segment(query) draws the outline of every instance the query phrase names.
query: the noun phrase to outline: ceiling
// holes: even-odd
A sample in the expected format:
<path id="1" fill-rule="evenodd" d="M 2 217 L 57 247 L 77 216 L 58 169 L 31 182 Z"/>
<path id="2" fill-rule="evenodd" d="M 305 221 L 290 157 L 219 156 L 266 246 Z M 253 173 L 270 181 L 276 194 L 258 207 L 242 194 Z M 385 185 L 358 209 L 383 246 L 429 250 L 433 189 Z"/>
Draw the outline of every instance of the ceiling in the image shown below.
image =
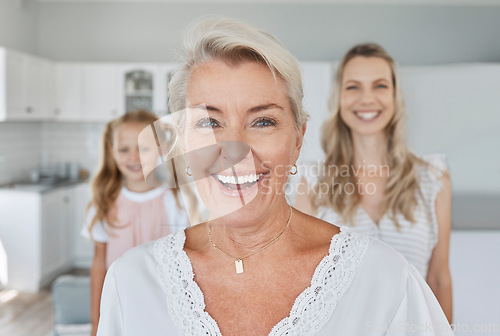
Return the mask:
<path id="1" fill-rule="evenodd" d="M 460 6 L 464 5 L 469 6 L 500 5 L 500 0 L 214 0 L 133 0 L 34 0 L 43 3 L 206 3 L 204 4 L 213 3 L 254 3 L 258 4 L 269 3 L 281 4 L 294 3 L 312 3 L 335 4 L 380 4 L 403 5 L 443 5 Z"/>

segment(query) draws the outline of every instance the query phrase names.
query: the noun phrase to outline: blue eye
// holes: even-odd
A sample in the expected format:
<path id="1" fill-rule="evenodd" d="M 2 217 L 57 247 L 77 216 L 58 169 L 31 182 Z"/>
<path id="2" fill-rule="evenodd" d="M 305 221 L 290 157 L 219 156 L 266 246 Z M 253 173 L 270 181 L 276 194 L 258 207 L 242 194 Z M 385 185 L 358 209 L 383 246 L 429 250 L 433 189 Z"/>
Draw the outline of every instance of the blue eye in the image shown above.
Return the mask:
<path id="1" fill-rule="evenodd" d="M 346 90 L 352 90 L 357 89 L 357 86 L 350 86 L 346 87 Z"/>
<path id="2" fill-rule="evenodd" d="M 211 118 L 204 118 L 198 121 L 195 126 L 198 128 L 213 128 L 220 127 L 220 126 L 219 122 L 215 119 L 210 117 Z"/>
<path id="3" fill-rule="evenodd" d="M 388 86 L 384 84 L 379 84 L 375 87 L 378 88 L 384 88 L 382 89 L 388 88 Z"/>
<path id="4" fill-rule="evenodd" d="M 125 153 L 129 150 L 126 148 L 120 148 L 119 151 L 121 153 Z"/>
<path id="5" fill-rule="evenodd" d="M 252 124 L 255 126 L 261 128 L 276 126 L 277 122 L 274 120 L 270 118 L 259 118 Z"/>

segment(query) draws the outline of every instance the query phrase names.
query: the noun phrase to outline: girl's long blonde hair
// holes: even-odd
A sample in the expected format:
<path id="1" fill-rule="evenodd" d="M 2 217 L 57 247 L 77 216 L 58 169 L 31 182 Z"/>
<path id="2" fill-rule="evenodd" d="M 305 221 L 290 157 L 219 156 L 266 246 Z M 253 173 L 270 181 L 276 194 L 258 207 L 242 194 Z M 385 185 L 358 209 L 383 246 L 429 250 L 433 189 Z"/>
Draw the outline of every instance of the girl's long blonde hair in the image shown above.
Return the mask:
<path id="1" fill-rule="evenodd" d="M 117 227 L 116 222 L 115 202 L 119 194 L 123 184 L 123 176 L 117 166 L 112 153 L 113 147 L 114 134 L 118 127 L 127 123 L 137 123 L 147 125 L 152 124 L 158 120 L 158 116 L 146 111 L 138 110 L 140 111 L 129 112 L 107 123 L 103 133 L 101 145 L 101 157 L 99 169 L 93 179 L 91 185 L 92 197 L 87 209 L 94 207 L 96 212 L 90 223 L 88 230 L 92 234 L 92 228 L 98 221 L 102 223 L 106 222 L 111 227 Z M 172 189 L 173 194 L 178 208 L 181 208 L 178 189 Z M 191 202 L 190 206 L 197 206 Z M 174 175 L 177 175 L 174 168 Z"/>
<path id="2" fill-rule="evenodd" d="M 347 53 L 342 60 L 338 68 L 333 89 L 330 96 L 329 106 L 330 114 L 322 126 L 321 145 L 326 155 L 323 169 L 324 175 L 320 177 L 319 183 L 315 187 L 312 202 L 315 207 L 324 206 L 329 207 L 341 215 L 344 221 L 353 224 L 354 214 L 361 200 L 360 192 L 354 188 L 354 192 L 347 194 L 345 190 L 346 185 L 356 185 L 356 178 L 353 167 L 354 149 L 351 131 L 340 116 L 340 102 L 343 72 L 347 63 L 355 57 L 376 57 L 385 60 L 391 68 L 394 91 L 395 113 L 385 129 L 388 141 L 387 146 L 387 155 L 384 159 L 389 168 L 389 175 L 385 185 L 384 197 L 382 203 L 383 212 L 390 211 L 390 216 L 396 226 L 400 227 L 396 214 L 400 212 L 408 221 L 415 223 L 414 212 L 418 202 L 417 196 L 420 192 L 417 173 L 417 165 L 426 163 L 411 152 L 407 146 L 405 138 L 405 111 L 399 79 L 397 75 L 395 62 L 381 46 L 371 43 L 355 45 Z M 349 174 L 339 174 L 339 167 L 349 167 Z"/>

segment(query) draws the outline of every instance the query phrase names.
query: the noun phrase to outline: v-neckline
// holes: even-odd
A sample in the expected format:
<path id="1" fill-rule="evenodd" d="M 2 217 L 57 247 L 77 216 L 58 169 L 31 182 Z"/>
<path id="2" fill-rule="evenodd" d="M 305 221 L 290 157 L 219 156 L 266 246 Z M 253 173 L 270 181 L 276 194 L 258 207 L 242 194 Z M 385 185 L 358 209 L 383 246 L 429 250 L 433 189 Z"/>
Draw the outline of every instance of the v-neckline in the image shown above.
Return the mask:
<path id="1" fill-rule="evenodd" d="M 307 288 L 306 288 L 296 297 L 289 314 L 279 321 L 271 330 L 268 336 L 272 336 L 282 332 L 283 328 L 291 328 L 295 327 L 300 319 L 300 315 L 304 300 L 314 297 L 314 304 L 327 304 L 329 300 L 338 300 L 349 287 L 355 274 L 355 268 L 365 253 L 368 240 L 365 236 L 362 238 L 345 227 L 341 227 L 339 232 L 332 236 L 328 253 L 323 257 L 317 266 Z M 204 296 L 198 284 L 194 279 L 194 272 L 191 261 L 184 248 L 186 237 L 184 230 L 177 233 L 177 234 L 169 236 L 180 240 L 170 246 L 180 247 L 180 251 L 174 250 L 174 257 L 179 258 L 178 263 L 179 269 L 186 265 L 186 273 L 184 279 L 180 280 L 183 288 L 191 287 L 195 292 L 190 294 L 191 306 L 197 306 L 201 311 L 195 312 L 194 316 L 206 319 L 204 325 L 213 327 L 215 335 L 222 336 L 220 329 L 217 322 L 206 310 L 206 305 Z M 343 263 L 342 267 L 337 267 L 337 272 L 344 272 L 348 275 L 338 278 L 344 282 L 334 286 L 336 293 L 332 295 L 327 295 L 328 299 L 316 300 L 316 296 L 327 291 L 325 281 L 322 277 L 327 277 L 331 282 L 337 279 L 330 274 L 336 271 L 336 265 Z M 331 311 L 326 317 L 317 319 L 317 331 L 330 319 L 337 302 L 327 308 L 323 307 L 317 311 Z M 355 256 L 355 262 L 349 263 L 344 261 L 351 258 Z M 355 234 L 358 244 L 351 241 Z M 327 268 L 334 271 L 328 271 L 328 275 L 325 274 Z M 181 323 L 177 323 L 179 328 L 183 327 Z M 167 295 L 171 292 L 164 288 Z M 163 280 L 161 284 L 166 285 Z M 175 301 L 170 303 L 175 305 Z M 350 243 L 346 244 L 347 239 Z M 162 277 L 166 274 L 160 274 Z"/>
<path id="2" fill-rule="evenodd" d="M 382 222 L 386 215 L 385 213 L 383 214 L 377 222 L 373 219 L 363 206 L 364 205 L 359 204 L 358 207 L 359 211 L 360 211 L 368 218 L 370 222 L 375 228 L 379 229 L 380 227 L 381 222 Z"/>

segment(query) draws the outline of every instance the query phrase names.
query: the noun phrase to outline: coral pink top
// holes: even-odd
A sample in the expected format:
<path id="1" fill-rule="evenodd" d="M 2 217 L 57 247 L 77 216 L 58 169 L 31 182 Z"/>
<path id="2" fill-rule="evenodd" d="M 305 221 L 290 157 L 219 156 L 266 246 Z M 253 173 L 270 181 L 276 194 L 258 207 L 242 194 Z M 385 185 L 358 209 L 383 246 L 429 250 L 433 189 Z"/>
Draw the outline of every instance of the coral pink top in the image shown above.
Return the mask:
<path id="1" fill-rule="evenodd" d="M 178 208 L 173 194 L 171 190 L 165 187 L 159 187 L 144 193 L 135 193 L 123 187 L 116 201 L 117 217 L 117 221 L 112 228 L 107 222 L 104 228 L 101 222 L 96 223 L 92 229 L 92 238 L 96 241 L 107 243 L 106 250 L 106 261 L 107 269 L 118 258 L 131 248 L 162 237 L 187 227 L 188 221 L 187 216 L 184 210 Z M 87 217 L 87 224 L 82 231 L 83 235 L 89 237 L 88 228 L 90 221 L 95 214 L 95 209 L 91 209 Z"/>

